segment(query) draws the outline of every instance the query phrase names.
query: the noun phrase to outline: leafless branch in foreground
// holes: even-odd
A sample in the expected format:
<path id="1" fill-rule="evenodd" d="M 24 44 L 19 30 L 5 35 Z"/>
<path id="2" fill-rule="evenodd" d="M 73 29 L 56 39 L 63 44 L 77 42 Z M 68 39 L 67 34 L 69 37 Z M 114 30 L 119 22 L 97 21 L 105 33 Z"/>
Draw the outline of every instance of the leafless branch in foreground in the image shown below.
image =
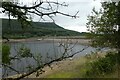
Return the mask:
<path id="1" fill-rule="evenodd" d="M 51 59 L 51 61 L 49 62 L 43 63 L 45 64 L 40 65 L 36 68 L 34 69 L 30 72 L 23 74 L 22 73 L 19 77 L 15 78 L 14 79 L 14 80 L 18 80 L 26 77 L 35 72 L 37 72 L 37 75 L 35 76 L 39 76 L 39 73 L 42 74 L 42 72 L 45 72 L 42 70 L 45 66 L 49 66 L 52 67 L 50 65 L 55 62 L 58 62 L 68 58 L 72 57 L 78 53 L 82 52 L 83 51 L 89 47 L 90 46 L 87 46 L 83 48 L 83 49 L 76 52 L 70 55 L 65 56 L 67 55 L 62 55 L 62 56 L 56 59 Z M 66 51 L 62 52 L 65 53 L 65 52 Z M 39 72 L 38 72 L 38 71 L 39 71 Z"/>
<path id="2" fill-rule="evenodd" d="M 2 65 L 9 68 L 14 71 L 18 74 L 20 74 L 19 71 L 16 70 L 10 66 L 6 64 L 2 63 Z"/>
<path id="3" fill-rule="evenodd" d="M 46 1 L 48 0 L 44 1 L 41 0 L 34 3 L 34 5 L 30 6 L 28 6 L 23 4 L 23 5 L 16 4 L 13 2 L 2 2 L 2 8 L 5 9 L 1 12 L 6 13 L 7 13 L 9 18 L 10 18 L 9 14 L 10 15 L 17 18 L 17 19 L 26 21 L 30 18 L 26 15 L 33 16 L 30 14 L 34 14 L 40 17 L 41 18 L 43 18 L 43 16 L 47 16 L 48 17 L 52 20 L 54 21 L 54 19 L 50 16 L 57 16 L 55 15 L 59 14 L 70 17 L 74 18 L 78 18 L 79 16 L 76 15 L 79 13 L 79 11 L 75 13 L 75 15 L 71 15 L 64 12 L 59 11 L 59 6 L 63 6 L 66 7 L 69 5 L 65 3 L 66 2 L 60 3 L 57 1 Z"/>

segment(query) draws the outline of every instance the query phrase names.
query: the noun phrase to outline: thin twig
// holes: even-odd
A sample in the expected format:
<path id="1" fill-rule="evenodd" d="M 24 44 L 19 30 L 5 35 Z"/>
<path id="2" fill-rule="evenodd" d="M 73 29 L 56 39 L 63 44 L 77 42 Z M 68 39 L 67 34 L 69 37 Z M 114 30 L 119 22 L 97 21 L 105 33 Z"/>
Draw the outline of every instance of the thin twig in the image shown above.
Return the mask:
<path id="1" fill-rule="evenodd" d="M 16 72 L 19 74 L 20 74 L 19 71 L 16 70 L 10 66 L 6 64 L 2 63 L 2 65 L 7 67 Z"/>

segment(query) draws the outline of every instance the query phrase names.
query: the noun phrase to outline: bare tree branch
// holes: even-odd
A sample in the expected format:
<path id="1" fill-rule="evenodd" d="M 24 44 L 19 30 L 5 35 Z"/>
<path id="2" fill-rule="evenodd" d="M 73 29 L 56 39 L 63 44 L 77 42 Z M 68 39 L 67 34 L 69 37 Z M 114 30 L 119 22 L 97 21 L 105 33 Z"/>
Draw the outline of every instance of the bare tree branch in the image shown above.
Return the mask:
<path id="1" fill-rule="evenodd" d="M 43 16 L 46 15 L 51 19 L 53 20 L 54 19 L 49 16 L 53 14 L 55 14 L 53 15 L 59 14 L 67 16 L 74 18 L 78 18 L 77 14 L 78 14 L 79 11 L 74 15 L 67 14 L 62 12 L 58 11 L 58 7 L 59 5 L 64 6 L 69 6 L 66 4 L 64 3 L 66 2 L 62 3 L 51 1 L 49 1 L 45 0 L 47 1 L 43 1 L 39 0 L 41 1 L 37 4 L 35 3 L 36 4 L 30 7 L 26 6 L 22 6 L 15 4 L 11 2 L 2 2 L 2 8 L 6 9 L 2 12 L 4 13 L 5 11 L 9 11 L 10 12 L 12 16 L 25 19 L 29 17 L 26 16 L 26 13 L 29 13 L 27 12 L 35 14 L 39 16 Z M 40 6 L 45 3 L 49 5 L 48 6 L 51 8 L 47 8 Z M 55 4 L 57 8 L 56 10 L 53 10 L 53 7 L 56 7 L 51 5 L 54 4 Z M 49 11 L 50 12 L 46 13 L 39 9 L 41 9 Z M 25 18 L 21 17 L 23 16 L 27 17 Z M 14 11 L 18 11 L 19 12 L 14 12 Z"/>
<path id="2" fill-rule="evenodd" d="M 28 73 L 23 74 L 13 80 L 18 80 L 28 76 L 33 73 L 38 71 L 40 69 L 44 68 L 45 66 L 49 66 L 53 63 L 55 62 L 62 61 L 64 59 L 66 59 L 72 57 L 78 53 L 82 52 L 83 51 L 89 47 L 89 46 L 86 47 L 82 49 L 83 50 L 78 51 L 71 55 L 67 56 L 62 55 L 62 56 L 56 59 L 51 60 L 50 62 L 46 62 L 45 64 L 39 66 L 30 72 Z"/>
<path id="3" fill-rule="evenodd" d="M 45 1 L 47 2 L 40 1 L 39 3 L 34 5 L 34 6 L 29 7 L 25 6 L 21 6 L 14 4 L 10 5 L 12 4 L 6 4 L 6 2 L 2 2 L 3 5 L 5 6 L 14 7 L 22 9 L 35 9 L 35 8 L 40 6 L 44 3 L 49 3 L 47 4 L 51 5 L 51 3 L 58 5 L 64 6 L 68 6 L 67 3 L 66 5 L 64 1 L 64 3 L 52 2 L 53 1 L 49 2 L 51 1 Z M 51 8 L 52 8 L 52 7 L 51 6 Z"/>
<path id="4" fill-rule="evenodd" d="M 6 4 L 6 2 L 2 2 L 2 5 L 5 6 L 13 7 L 23 9 L 33 9 L 37 7 L 38 7 L 44 3 L 42 2 L 41 2 L 37 4 L 36 5 L 31 7 L 23 6 L 19 6 L 15 4 Z"/>
<path id="5" fill-rule="evenodd" d="M 16 70 L 10 66 L 6 64 L 2 63 L 3 66 L 7 67 L 16 72 L 19 74 L 20 74 L 19 71 Z"/>

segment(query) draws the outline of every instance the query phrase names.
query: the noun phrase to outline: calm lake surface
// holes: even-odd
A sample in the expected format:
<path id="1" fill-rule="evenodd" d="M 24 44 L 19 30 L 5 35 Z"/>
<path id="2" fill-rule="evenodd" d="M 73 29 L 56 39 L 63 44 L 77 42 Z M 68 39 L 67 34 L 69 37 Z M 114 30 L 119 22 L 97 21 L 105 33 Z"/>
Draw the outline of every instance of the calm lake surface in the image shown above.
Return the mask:
<path id="1" fill-rule="evenodd" d="M 11 51 L 10 49 L 11 55 L 11 56 L 15 56 L 22 45 L 23 46 L 24 46 L 30 49 L 32 54 L 36 56 L 39 55 L 43 56 L 42 57 L 41 60 L 42 58 L 42 62 L 46 62 L 48 61 L 49 63 L 50 59 L 46 58 L 46 54 L 47 55 L 52 58 L 56 58 L 61 56 L 63 54 L 64 50 L 64 49 L 61 45 L 60 47 L 60 43 L 56 42 L 57 43 L 52 42 L 36 41 L 30 41 L 28 42 L 12 42 L 8 44 L 11 46 Z M 15 60 L 10 63 L 12 63 L 12 67 L 21 73 L 28 71 L 30 69 L 26 69 L 25 67 L 32 66 L 33 68 L 37 66 L 38 65 L 34 59 L 32 58 L 23 58 L 19 60 Z M 77 45 L 73 44 L 66 44 L 69 45 L 69 48 L 73 47 L 72 50 L 70 50 L 69 54 L 72 54 L 76 52 L 81 50 L 86 47 L 85 45 L 75 44 Z M 86 55 L 86 53 L 88 54 L 92 52 L 90 51 L 94 51 L 97 49 L 90 47 L 88 47 L 88 48 L 74 56 L 73 58 L 74 58 Z M 6 73 L 5 76 L 12 75 L 16 74 L 16 72 L 12 71 L 9 69 L 3 69 L 3 73 L 4 72 L 6 71 L 7 75 Z"/>

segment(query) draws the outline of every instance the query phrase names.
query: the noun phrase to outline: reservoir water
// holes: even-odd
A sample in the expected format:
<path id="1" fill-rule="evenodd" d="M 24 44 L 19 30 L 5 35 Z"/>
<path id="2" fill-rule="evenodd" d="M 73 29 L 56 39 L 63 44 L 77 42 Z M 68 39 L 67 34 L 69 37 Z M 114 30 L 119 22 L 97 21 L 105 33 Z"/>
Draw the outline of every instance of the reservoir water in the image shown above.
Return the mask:
<path id="1" fill-rule="evenodd" d="M 45 62 L 49 62 L 51 59 L 48 58 L 48 56 L 53 59 L 62 56 L 65 50 L 64 50 L 63 46 L 59 46 L 61 45 L 61 43 L 56 42 L 36 41 L 28 41 L 30 42 L 26 41 L 28 42 L 24 41 L 26 42 L 13 42 L 9 43 L 10 47 L 11 47 L 10 51 L 11 55 L 9 56 L 16 56 L 16 55 L 18 52 L 21 46 L 24 46 L 30 49 L 30 52 L 35 56 L 40 56 L 40 55 L 42 56 L 41 59 L 43 63 Z M 20 72 L 21 73 L 23 73 L 29 70 L 29 69 L 25 67 L 32 66 L 32 68 L 34 68 L 38 65 L 36 61 L 32 58 L 28 57 L 29 58 L 23 58 L 19 60 L 16 59 L 16 60 L 11 61 L 12 65 L 11 63 L 11 67 Z M 85 45 L 77 44 L 68 44 L 62 43 L 63 45 L 67 45 L 69 48 L 73 48 L 66 54 L 74 54 L 74 53 L 79 51 L 86 47 Z M 87 54 L 91 53 L 91 51 L 95 51 L 95 48 L 91 47 L 88 47 L 88 48 L 81 52 L 76 54 L 73 58 L 74 58 L 86 55 Z M 5 76 L 10 76 L 16 74 L 16 72 L 8 68 L 4 68 L 3 71 L 3 73 L 5 73 L 4 77 Z"/>

